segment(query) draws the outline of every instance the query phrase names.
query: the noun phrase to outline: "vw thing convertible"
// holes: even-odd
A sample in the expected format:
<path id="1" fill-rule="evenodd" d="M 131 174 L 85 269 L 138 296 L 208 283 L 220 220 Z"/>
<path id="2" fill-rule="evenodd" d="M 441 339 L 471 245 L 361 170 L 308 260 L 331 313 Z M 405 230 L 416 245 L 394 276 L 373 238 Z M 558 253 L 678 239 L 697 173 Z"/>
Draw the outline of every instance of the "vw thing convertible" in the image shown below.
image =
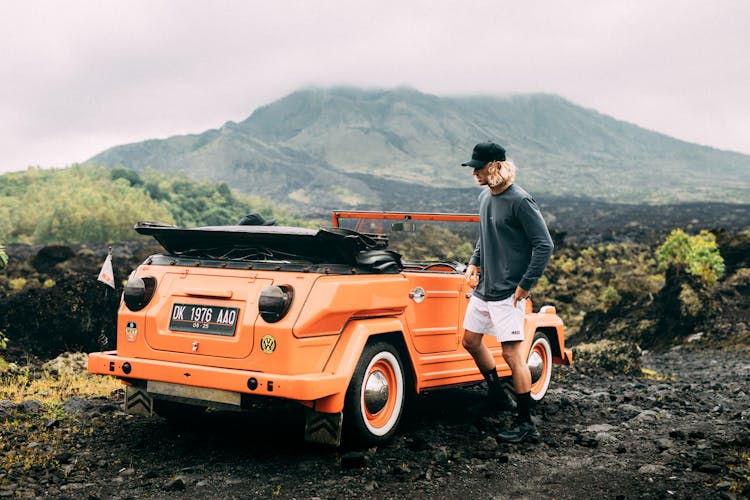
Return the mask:
<path id="1" fill-rule="evenodd" d="M 463 273 L 477 237 L 478 215 L 459 214 L 334 211 L 331 226 L 318 229 L 276 226 L 222 226 L 183 228 L 157 223 L 137 223 L 136 232 L 154 237 L 166 251 L 149 257 L 129 276 L 118 312 L 116 350 L 89 354 L 89 372 L 117 377 L 125 384 L 125 410 L 132 413 L 184 419 L 210 408 L 248 410 L 258 398 L 291 400 L 306 407 L 305 440 L 339 446 L 342 439 L 366 445 L 382 443 L 395 434 L 408 402 L 424 391 L 479 382 L 484 380 L 461 343 L 463 315 L 471 292 Z M 554 364 L 571 364 L 572 356 L 565 347 L 564 324 L 550 305 L 533 312 L 528 300 L 524 341 L 532 374 L 532 396 L 537 402 L 546 396 Z M 510 377 L 500 344 L 485 335 L 501 376 Z"/>

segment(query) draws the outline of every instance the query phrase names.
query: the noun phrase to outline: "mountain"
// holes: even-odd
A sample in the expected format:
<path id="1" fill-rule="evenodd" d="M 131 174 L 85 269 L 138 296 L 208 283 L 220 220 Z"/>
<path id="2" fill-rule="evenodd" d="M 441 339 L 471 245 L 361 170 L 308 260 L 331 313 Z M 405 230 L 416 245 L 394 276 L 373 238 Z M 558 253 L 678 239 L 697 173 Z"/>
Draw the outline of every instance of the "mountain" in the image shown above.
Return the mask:
<path id="1" fill-rule="evenodd" d="M 387 90 L 367 90 L 352 88 L 307 89 L 298 91 L 254 111 L 246 120 L 201 133 L 117 146 L 96 155 L 87 162 L 108 166 L 121 165 L 138 171 L 149 168 L 215 181 L 223 181 L 243 192 L 262 195 L 309 210 L 323 211 L 335 208 L 379 208 L 410 209 L 415 204 L 429 211 L 444 208 L 456 189 L 469 195 L 465 210 L 472 210 L 476 192 L 470 170 L 458 165 L 469 158 L 474 144 L 489 139 L 504 145 L 519 168 L 518 183 L 539 198 L 546 196 L 586 198 L 609 202 L 658 204 L 699 201 L 750 202 L 750 156 L 692 144 L 659 134 L 576 105 L 560 97 L 546 94 L 515 95 L 506 97 L 437 97 L 406 88 Z"/>

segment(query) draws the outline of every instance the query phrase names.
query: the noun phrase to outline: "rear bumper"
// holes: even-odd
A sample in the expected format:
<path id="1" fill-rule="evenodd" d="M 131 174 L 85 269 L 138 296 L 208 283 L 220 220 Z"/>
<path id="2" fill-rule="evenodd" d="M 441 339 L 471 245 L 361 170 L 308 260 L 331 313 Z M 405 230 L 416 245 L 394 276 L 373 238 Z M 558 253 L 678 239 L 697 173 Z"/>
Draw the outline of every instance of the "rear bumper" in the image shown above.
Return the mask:
<path id="1" fill-rule="evenodd" d="M 305 402 L 313 401 L 345 391 L 348 382 L 344 376 L 332 374 L 310 374 L 288 375 L 222 368 L 118 356 L 116 351 L 89 353 L 88 368 L 89 373 L 114 376 L 122 379 L 166 382 L 190 386 L 208 388 L 262 396 L 283 398 Z M 123 370 L 124 364 L 128 373 Z"/>

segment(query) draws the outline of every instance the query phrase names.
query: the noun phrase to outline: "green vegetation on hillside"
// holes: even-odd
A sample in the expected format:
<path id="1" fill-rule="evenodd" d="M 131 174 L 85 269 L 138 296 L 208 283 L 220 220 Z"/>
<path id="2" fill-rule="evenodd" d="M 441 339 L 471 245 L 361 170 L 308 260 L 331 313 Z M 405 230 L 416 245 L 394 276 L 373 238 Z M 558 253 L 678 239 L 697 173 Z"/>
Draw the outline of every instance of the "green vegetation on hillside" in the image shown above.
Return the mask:
<path id="1" fill-rule="evenodd" d="M 50 170 L 31 168 L 24 172 L 6 174 L 0 177 L 0 239 L 9 242 L 35 243 L 99 241 L 112 241 L 131 237 L 133 223 L 139 219 L 173 221 L 169 211 L 139 189 L 132 189 L 130 183 L 123 179 L 113 180 L 105 168 L 86 168 L 75 166 L 67 169 Z"/>
<path id="2" fill-rule="evenodd" d="M 41 244 L 83 242 L 109 242 L 131 239 L 137 235 L 131 230 L 137 221 L 150 220 L 189 226 L 236 224 L 245 213 L 255 211 L 282 224 L 299 224 L 300 221 L 276 208 L 271 201 L 255 196 L 237 195 L 224 183 L 214 184 L 204 181 L 194 181 L 151 171 L 140 174 L 124 168 L 107 169 L 103 167 L 74 166 L 60 170 L 31 168 L 24 172 L 3 174 L 0 178 L 0 240 L 9 243 Z"/>
<path id="3" fill-rule="evenodd" d="M 577 332 L 586 314 L 594 310 L 606 311 L 620 303 L 625 297 L 627 301 L 633 301 L 635 297 L 654 295 L 664 285 L 664 274 L 660 272 L 651 247 L 647 244 L 635 243 L 609 243 L 589 246 L 567 245 L 556 249 L 544 274 L 532 292 L 532 298 L 538 301 L 537 306 L 548 304 L 554 305 L 565 320 L 567 334 L 571 336 Z"/>
<path id="4" fill-rule="evenodd" d="M 122 167 L 116 167 L 111 172 L 112 179 L 126 179 L 134 189 L 142 190 L 152 199 L 168 210 L 176 225 L 184 227 L 237 224 L 242 216 L 250 212 L 258 212 L 267 219 L 275 219 L 278 225 L 307 225 L 307 223 L 298 217 L 289 214 L 270 200 L 258 196 L 238 194 L 230 189 L 227 183 L 221 182 L 215 184 L 205 181 L 194 181 L 183 177 L 164 174 L 154 170 L 146 170 L 142 176 L 136 172 Z"/>

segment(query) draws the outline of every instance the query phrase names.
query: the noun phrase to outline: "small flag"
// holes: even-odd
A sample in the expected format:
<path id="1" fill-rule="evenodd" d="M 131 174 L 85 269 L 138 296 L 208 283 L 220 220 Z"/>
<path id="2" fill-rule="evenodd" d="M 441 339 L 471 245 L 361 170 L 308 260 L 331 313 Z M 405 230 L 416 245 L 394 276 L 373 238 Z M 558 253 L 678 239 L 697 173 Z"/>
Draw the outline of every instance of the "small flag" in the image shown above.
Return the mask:
<path id="1" fill-rule="evenodd" d="M 114 274 L 111 259 L 112 255 L 110 246 L 109 252 L 103 264 L 100 272 L 97 280 L 106 284 L 114 289 L 116 288 Z"/>

